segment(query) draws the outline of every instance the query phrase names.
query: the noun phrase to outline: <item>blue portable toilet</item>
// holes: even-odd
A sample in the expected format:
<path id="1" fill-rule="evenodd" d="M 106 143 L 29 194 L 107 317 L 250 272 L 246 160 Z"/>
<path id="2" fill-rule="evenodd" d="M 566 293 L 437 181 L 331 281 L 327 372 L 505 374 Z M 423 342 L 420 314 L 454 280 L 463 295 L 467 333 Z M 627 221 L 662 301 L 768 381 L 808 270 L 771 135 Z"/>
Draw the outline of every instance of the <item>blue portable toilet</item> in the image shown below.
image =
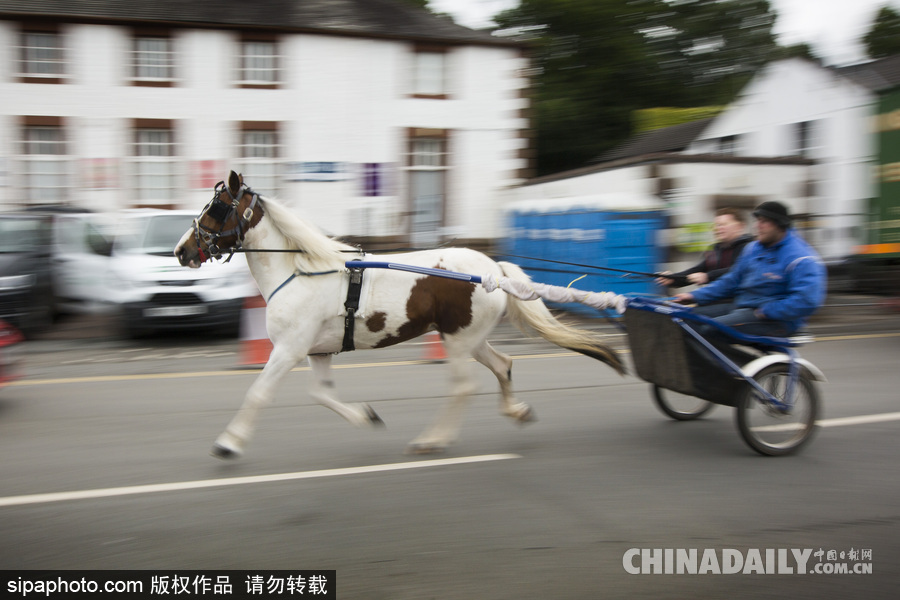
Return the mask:
<path id="1" fill-rule="evenodd" d="M 516 224 L 528 221 L 528 226 L 511 227 L 512 235 L 501 247 L 504 253 L 533 259 L 509 258 L 523 268 L 534 281 L 553 285 L 573 287 L 588 291 L 606 291 L 621 294 L 650 294 L 658 290 L 652 278 L 644 276 L 630 276 L 624 273 L 587 268 L 593 266 L 647 273 L 655 273 L 662 258 L 661 248 L 657 247 L 657 237 L 665 222 L 663 213 L 659 210 L 609 210 L 601 206 L 574 206 L 543 212 L 533 211 L 526 213 L 513 210 L 508 216 L 509 222 Z M 593 316 L 597 315 L 596 310 L 577 303 L 553 306 L 572 312 Z M 518 237 L 526 230 L 531 232 L 529 243 L 523 244 Z"/>

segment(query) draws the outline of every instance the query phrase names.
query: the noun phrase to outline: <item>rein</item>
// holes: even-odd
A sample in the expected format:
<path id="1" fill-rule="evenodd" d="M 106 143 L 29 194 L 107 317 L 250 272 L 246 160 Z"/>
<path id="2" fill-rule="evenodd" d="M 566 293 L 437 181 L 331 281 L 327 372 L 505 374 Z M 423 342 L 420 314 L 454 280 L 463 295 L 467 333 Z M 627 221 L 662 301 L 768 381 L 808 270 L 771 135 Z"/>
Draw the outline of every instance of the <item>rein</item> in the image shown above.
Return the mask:
<path id="1" fill-rule="evenodd" d="M 569 266 L 607 271 L 652 278 L 661 277 L 671 277 L 661 273 L 653 273 L 604 267 L 594 265 L 590 265 L 547 259 L 506 254 L 506 257 L 537 261 Z"/>
<path id="2" fill-rule="evenodd" d="M 560 265 L 621 273 L 627 275 L 652 278 L 661 277 L 667 277 L 671 278 L 671 274 L 653 273 L 613 268 L 540 258 L 506 254 L 496 256 L 556 264 Z M 304 249 L 252 249 L 240 247 L 230 249 L 230 253 L 305 253 Z M 388 254 L 394 252 L 409 252 L 426 250 L 428 249 L 403 248 L 380 250 L 380 253 Z M 373 265 L 369 268 L 390 268 L 399 270 L 399 263 L 381 263 L 377 266 Z M 340 252 L 353 254 L 357 253 L 366 254 L 361 248 L 349 250 L 340 250 Z M 534 270 L 560 272 L 569 272 L 567 271 L 556 271 L 548 269 L 530 268 Z M 477 283 L 474 279 L 463 279 Z M 466 278 L 470 278 L 474 276 L 466 275 Z M 387 264 L 394 265 L 388 267 Z"/>
<path id="3" fill-rule="evenodd" d="M 221 237 L 235 235 L 235 242 L 231 247 L 223 250 L 229 254 L 225 262 L 230 262 L 236 252 L 273 253 L 305 253 L 304 249 L 250 249 L 242 247 L 244 237 L 249 227 L 259 200 L 259 195 L 243 183 L 235 195 L 224 181 L 215 185 L 213 197 L 201 214 L 206 213 L 220 225 L 217 231 L 200 224 L 200 218 L 194 219 L 193 228 L 201 263 L 210 258 L 222 259 L 223 249 L 218 246 Z M 367 268 L 398 270 L 480 284 L 483 280 L 480 276 L 446 270 L 389 262 L 354 260 L 345 261 L 345 269 L 338 269 L 316 272 L 295 271 L 270 294 L 267 303 L 279 291 L 298 276 L 320 276 L 334 274 L 341 272 L 360 273 Z M 651 273 L 516 255 L 502 255 L 507 257 L 574 267 L 621 273 L 627 275 L 656 278 L 664 274 Z M 246 192 L 253 196 L 249 205 L 242 214 L 237 215 L 239 205 L 241 199 Z M 225 231 L 225 224 L 234 215 L 238 216 L 236 225 Z M 345 253 L 366 255 L 361 248 L 339 250 Z M 222 191 L 228 192 L 231 202 L 221 200 Z M 201 245 L 201 241 L 205 242 L 210 256 L 206 257 Z"/>

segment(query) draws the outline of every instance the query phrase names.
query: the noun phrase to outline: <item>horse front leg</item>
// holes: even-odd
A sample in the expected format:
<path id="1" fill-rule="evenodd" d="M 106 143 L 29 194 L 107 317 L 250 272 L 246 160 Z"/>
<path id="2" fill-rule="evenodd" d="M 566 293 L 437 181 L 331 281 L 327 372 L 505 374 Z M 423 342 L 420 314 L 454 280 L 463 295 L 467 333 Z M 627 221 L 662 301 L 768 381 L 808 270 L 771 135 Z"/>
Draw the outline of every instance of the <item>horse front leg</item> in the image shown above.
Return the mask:
<path id="1" fill-rule="evenodd" d="M 464 412 L 470 397 L 475 390 L 475 384 L 471 372 L 471 363 L 465 358 L 454 354 L 448 349 L 450 355 L 449 364 L 451 372 L 453 397 L 438 415 L 435 421 L 416 438 L 407 445 L 406 454 L 424 454 L 441 453 L 458 440 Z"/>
<path id="2" fill-rule="evenodd" d="M 325 355 L 309 355 L 308 360 L 315 380 L 310 394 L 318 403 L 332 410 L 357 427 L 368 426 L 384 426 L 383 421 L 368 404 L 348 405 L 340 401 L 337 396 L 334 383 L 331 377 L 332 354 Z"/>
<path id="3" fill-rule="evenodd" d="M 261 408 L 271 401 L 278 383 L 299 361 L 292 352 L 283 351 L 276 345 L 261 373 L 247 391 L 244 401 L 235 416 L 214 443 L 211 454 L 216 457 L 225 459 L 238 458 L 243 455 L 245 447 L 252 436 L 255 429 L 255 423 Z"/>

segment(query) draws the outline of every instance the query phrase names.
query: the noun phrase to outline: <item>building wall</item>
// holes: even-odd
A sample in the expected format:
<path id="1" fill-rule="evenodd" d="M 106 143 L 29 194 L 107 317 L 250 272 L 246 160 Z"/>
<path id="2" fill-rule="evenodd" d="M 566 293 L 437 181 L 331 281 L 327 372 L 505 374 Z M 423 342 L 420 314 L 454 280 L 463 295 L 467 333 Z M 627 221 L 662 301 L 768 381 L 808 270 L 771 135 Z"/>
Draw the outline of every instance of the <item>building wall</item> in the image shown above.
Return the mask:
<path id="1" fill-rule="evenodd" d="M 113 25 L 63 24 L 68 66 L 67 82 L 59 85 L 22 83 L 17 80 L 18 23 L 0 21 L 0 167 L 0 208 L 15 207 L 19 201 L 21 116 L 51 116 L 64 118 L 72 176 L 67 202 L 94 209 L 113 210 L 134 205 L 129 156 L 132 119 L 167 119 L 175 122 L 180 186 L 172 205 L 199 209 L 209 198 L 213 181 L 224 178 L 236 157 L 241 121 L 279 121 L 280 164 L 287 174 L 277 195 L 331 233 L 341 235 L 402 236 L 408 231 L 409 199 L 404 166 L 409 128 L 448 130 L 449 156 L 443 237 L 490 238 L 499 234 L 498 190 L 518 183 L 529 162 L 521 156 L 523 133 L 530 125 L 524 115 L 527 62 L 517 47 L 459 46 L 449 50 L 449 92 L 446 99 L 410 98 L 413 42 L 306 34 L 280 36 L 281 83 L 278 89 L 240 89 L 233 84 L 239 34 L 229 30 L 173 29 L 177 84 L 173 87 L 139 87 L 128 84 L 132 29 Z M 343 163 L 350 175 L 338 181 L 295 181 L 289 165 L 311 161 Z M 363 162 L 383 165 L 387 183 L 381 196 L 363 197 L 359 173 Z M 217 167 L 216 178 L 198 176 L 201 165 Z M 96 169 L 113 174 L 97 185 Z"/>
<path id="2" fill-rule="evenodd" d="M 751 157 L 805 156 L 819 163 L 810 170 L 811 197 L 806 209 L 818 232 L 816 243 L 825 258 L 837 258 L 849 255 L 861 238 L 868 199 L 874 195 L 871 171 L 875 149 L 870 123 L 876 99 L 871 92 L 830 70 L 800 58 L 772 63 L 762 70 L 727 110 L 721 114 L 689 149 L 689 154 L 718 151 L 720 140 L 729 136 L 738 136 L 735 155 Z M 804 150 L 798 147 L 798 123 L 812 123 L 810 142 Z"/>

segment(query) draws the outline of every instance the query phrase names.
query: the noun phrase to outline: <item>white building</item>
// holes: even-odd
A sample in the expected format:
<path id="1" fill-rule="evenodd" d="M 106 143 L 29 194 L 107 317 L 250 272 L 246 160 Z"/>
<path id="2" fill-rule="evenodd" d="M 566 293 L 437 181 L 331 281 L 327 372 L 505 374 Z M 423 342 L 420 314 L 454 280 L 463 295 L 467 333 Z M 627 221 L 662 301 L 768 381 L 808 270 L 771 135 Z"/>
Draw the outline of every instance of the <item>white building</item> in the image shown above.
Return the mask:
<path id="1" fill-rule="evenodd" d="M 774 62 L 761 69 L 730 106 L 713 120 L 674 127 L 636 137 L 595 166 L 532 180 L 506 193 L 507 206 L 514 208 L 544 201 L 547 206 L 568 204 L 630 209 L 655 203 L 669 215 L 669 226 L 660 239 L 670 247 L 669 261 L 674 267 L 696 258 L 683 253 L 698 250 L 713 241 L 707 225 L 718 207 L 733 206 L 749 209 L 768 199 L 784 202 L 798 218 L 796 225 L 826 260 L 838 260 L 853 254 L 856 245 L 863 243 L 869 202 L 876 194 L 873 172 L 877 150 L 872 124 L 880 91 L 900 84 L 900 56 L 849 67 L 831 68 L 798 58 Z"/>
<path id="2" fill-rule="evenodd" d="M 714 121 L 688 149 L 688 153 L 727 152 L 735 156 L 756 157 L 803 157 L 816 162 L 808 171 L 807 189 L 775 199 L 786 201 L 794 212 L 806 215 L 809 239 L 825 258 L 838 258 L 852 254 L 854 246 L 860 244 L 869 200 L 876 194 L 872 174 L 877 149 L 870 123 L 875 113 L 877 94 L 855 76 L 860 68 L 842 69 L 827 68 L 803 59 L 790 59 L 771 63 L 760 71 L 732 105 Z"/>
<path id="3" fill-rule="evenodd" d="M 495 237 L 499 228 L 498 190 L 522 182 L 529 170 L 528 62 L 519 45 L 468 29 L 393 0 L 197 0 L 151 3 L 115 0 L 70 3 L 51 0 L 0 0 L 0 208 L 61 203 L 99 210 L 152 206 L 200 209 L 210 196 L 212 186 L 234 168 L 255 190 L 281 198 L 333 234 L 394 239 L 427 245 L 448 236 L 480 241 Z"/>

